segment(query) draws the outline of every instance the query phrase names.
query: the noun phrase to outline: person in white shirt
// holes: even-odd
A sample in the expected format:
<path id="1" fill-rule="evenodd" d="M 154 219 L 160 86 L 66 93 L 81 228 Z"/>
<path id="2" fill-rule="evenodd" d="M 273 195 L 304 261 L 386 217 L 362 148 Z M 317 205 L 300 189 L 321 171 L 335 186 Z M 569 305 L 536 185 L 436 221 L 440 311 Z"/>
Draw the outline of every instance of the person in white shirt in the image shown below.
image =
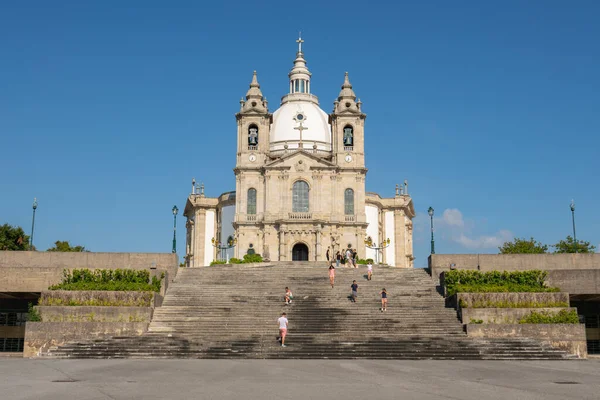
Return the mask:
<path id="1" fill-rule="evenodd" d="M 286 317 L 286 313 L 284 312 L 281 317 L 276 321 L 278 321 L 279 329 L 279 336 L 278 340 L 280 339 L 282 347 L 286 347 L 284 343 L 287 332 L 288 323 L 288 319 Z"/>
<path id="2" fill-rule="evenodd" d="M 347 267 L 351 267 L 353 266 L 352 259 L 352 253 L 350 249 L 349 248 L 346 252 L 346 265 Z"/>
<path id="3" fill-rule="evenodd" d="M 368 276 L 367 274 L 367 279 L 370 280 L 372 279 L 372 273 L 373 267 L 371 262 L 370 261 L 367 265 L 367 270 Z"/>

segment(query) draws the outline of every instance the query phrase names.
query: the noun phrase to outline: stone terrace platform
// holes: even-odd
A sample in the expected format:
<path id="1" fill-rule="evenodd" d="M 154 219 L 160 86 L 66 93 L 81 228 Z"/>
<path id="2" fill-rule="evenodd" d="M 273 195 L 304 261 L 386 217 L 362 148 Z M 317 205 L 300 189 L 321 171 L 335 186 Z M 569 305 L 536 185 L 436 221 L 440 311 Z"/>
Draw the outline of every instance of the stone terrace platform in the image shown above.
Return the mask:
<path id="1" fill-rule="evenodd" d="M 255 266 L 243 264 L 184 269 L 180 269 L 174 282 L 170 285 L 162 307 L 156 310 L 148 332 L 140 337 L 116 337 L 108 339 L 75 342 L 51 350 L 48 356 L 58 358 L 221 358 L 390 359 L 563 359 L 566 353 L 545 347 L 534 341 L 513 339 L 479 340 L 467 338 L 453 309 L 445 308 L 444 300 L 436 291 L 435 283 L 424 270 L 374 267 L 373 281 L 366 281 L 366 269 L 363 265 L 357 269 L 341 267 L 336 270 L 336 286 L 330 288 L 326 263 L 295 262 Z M 278 332 L 276 321 L 283 311 L 288 313 L 289 331 L 285 348 L 280 347 L 276 339 Z M 387 289 L 389 300 L 388 312 L 380 312 L 380 292 L 383 287 Z M 352 303 L 349 298 L 352 279 L 360 285 L 358 303 Z M 295 299 L 289 307 L 283 303 L 283 296 L 286 285 L 292 289 Z"/>

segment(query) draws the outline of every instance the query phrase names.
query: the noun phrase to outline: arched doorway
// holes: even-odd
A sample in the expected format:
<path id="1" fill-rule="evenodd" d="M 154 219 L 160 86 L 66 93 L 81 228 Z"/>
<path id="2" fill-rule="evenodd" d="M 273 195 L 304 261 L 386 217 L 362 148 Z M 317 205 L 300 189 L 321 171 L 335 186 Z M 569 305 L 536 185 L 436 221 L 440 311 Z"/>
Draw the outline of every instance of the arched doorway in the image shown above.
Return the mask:
<path id="1" fill-rule="evenodd" d="M 308 248 L 305 244 L 301 243 L 298 243 L 293 247 L 292 252 L 292 261 L 308 261 L 309 259 L 309 253 Z"/>

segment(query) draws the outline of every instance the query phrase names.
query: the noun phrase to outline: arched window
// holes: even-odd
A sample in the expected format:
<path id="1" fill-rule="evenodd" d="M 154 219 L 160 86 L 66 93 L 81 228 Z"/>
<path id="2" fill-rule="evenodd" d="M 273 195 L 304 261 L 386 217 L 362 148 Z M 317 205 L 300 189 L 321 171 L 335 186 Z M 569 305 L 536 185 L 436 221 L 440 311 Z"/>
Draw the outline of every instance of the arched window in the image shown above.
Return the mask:
<path id="1" fill-rule="evenodd" d="M 353 146 L 353 130 L 352 126 L 348 125 L 344 128 L 343 136 L 343 140 L 344 146 L 349 147 Z"/>
<path id="2" fill-rule="evenodd" d="M 257 195 L 256 189 L 252 188 L 248 190 L 247 209 L 247 214 L 251 215 L 255 215 L 256 213 L 256 193 Z"/>
<path id="3" fill-rule="evenodd" d="M 344 200 L 345 210 L 345 214 L 348 215 L 354 215 L 354 193 L 353 189 L 349 188 L 345 190 Z"/>
<path id="4" fill-rule="evenodd" d="M 293 184 L 293 212 L 309 212 L 309 186 L 307 182 L 303 181 L 298 181 Z"/>
<path id="5" fill-rule="evenodd" d="M 251 146 L 257 146 L 258 142 L 258 127 L 254 124 L 249 126 L 248 131 L 248 145 Z"/>

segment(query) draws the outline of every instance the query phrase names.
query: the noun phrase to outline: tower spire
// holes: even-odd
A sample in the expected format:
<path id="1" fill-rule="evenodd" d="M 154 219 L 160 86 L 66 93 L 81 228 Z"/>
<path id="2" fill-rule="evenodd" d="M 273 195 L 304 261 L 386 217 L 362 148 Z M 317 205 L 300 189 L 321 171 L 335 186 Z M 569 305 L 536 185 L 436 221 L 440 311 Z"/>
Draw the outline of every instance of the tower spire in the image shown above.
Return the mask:
<path id="1" fill-rule="evenodd" d="M 256 69 L 253 73 L 253 75 L 251 83 L 249 89 L 246 94 L 246 99 L 248 100 L 252 98 L 261 100 L 263 97 L 262 93 L 260 89 L 260 85 L 258 82 L 257 76 L 257 72 Z"/>

